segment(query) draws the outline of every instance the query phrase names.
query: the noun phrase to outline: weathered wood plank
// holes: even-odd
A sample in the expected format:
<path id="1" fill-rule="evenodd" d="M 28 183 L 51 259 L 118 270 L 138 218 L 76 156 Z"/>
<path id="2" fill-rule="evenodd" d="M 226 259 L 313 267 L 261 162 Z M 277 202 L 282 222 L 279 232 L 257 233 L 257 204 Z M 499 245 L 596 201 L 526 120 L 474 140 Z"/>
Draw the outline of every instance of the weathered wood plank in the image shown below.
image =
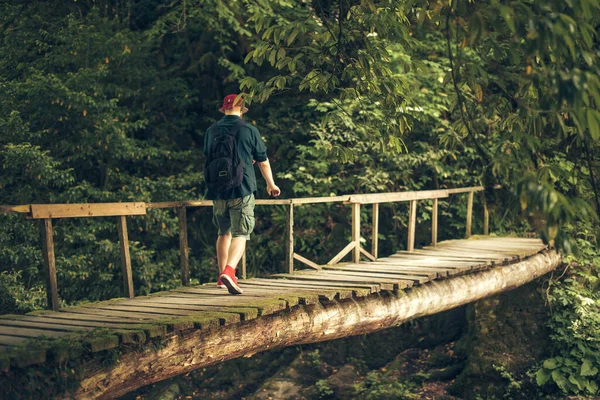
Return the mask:
<path id="1" fill-rule="evenodd" d="M 37 330 L 48 330 L 58 332 L 64 331 L 65 333 L 72 332 L 76 332 L 89 331 L 95 329 L 95 328 L 83 326 L 61 325 L 54 324 L 42 322 L 37 322 L 25 320 L 12 320 L 0 318 L 0 327 L 4 326 L 7 327 L 13 327 L 17 328 L 19 327 L 36 329 Z"/>
<path id="2" fill-rule="evenodd" d="M 306 258 L 296 253 L 293 253 L 293 258 L 316 270 L 320 270 L 321 268 L 321 266 Z"/>
<path id="3" fill-rule="evenodd" d="M 126 217 L 124 216 L 119 216 L 117 220 L 120 248 L 124 295 L 130 298 L 134 298 L 134 289 L 133 285 L 131 261 L 129 249 L 129 244 Z"/>
<path id="4" fill-rule="evenodd" d="M 324 287 L 328 288 L 335 287 L 333 288 L 367 290 L 371 293 L 378 293 L 381 289 L 380 285 L 376 284 L 368 283 L 350 282 L 352 283 L 344 282 L 320 282 L 316 281 L 310 282 L 298 280 L 291 278 L 285 279 L 257 279 L 254 281 L 263 282 L 276 282 L 279 284 L 287 283 L 294 284 L 307 284 L 312 287 L 317 288 Z"/>
<path id="5" fill-rule="evenodd" d="M 474 191 L 470 191 L 468 197 L 467 213 L 466 220 L 466 231 L 465 235 L 467 239 L 468 238 L 471 237 L 472 229 L 472 219 L 473 209 Z"/>
<path id="6" fill-rule="evenodd" d="M 413 251 L 414 249 L 415 240 L 416 218 L 416 214 L 417 204 L 416 200 L 411 200 L 410 203 L 408 223 L 408 228 L 407 251 Z"/>
<path id="7" fill-rule="evenodd" d="M 91 203 L 69 204 L 31 204 L 31 214 L 33 219 L 62 218 L 87 217 L 112 216 L 146 215 L 146 204 L 142 202 L 134 202 L 130 203 Z"/>
<path id="8" fill-rule="evenodd" d="M 438 232 L 438 198 L 434 199 L 433 198 L 432 207 L 432 246 L 436 246 L 437 244 Z"/>
<path id="9" fill-rule="evenodd" d="M 21 327 L 1 326 L 0 324 L 0 335 L 9 336 L 13 336 L 27 338 L 35 338 L 43 336 L 54 338 L 63 336 L 69 333 L 62 331 L 46 330 L 30 328 Z"/>
<path id="10" fill-rule="evenodd" d="M 409 269 L 398 267 L 372 266 L 368 265 L 370 270 L 365 270 L 365 266 L 361 264 L 359 265 L 341 265 L 324 267 L 324 270 L 341 271 L 345 271 L 378 273 L 407 276 L 423 276 L 432 279 L 447 276 L 449 272 L 446 270 L 441 270 L 437 271 L 420 268 Z"/>
<path id="11" fill-rule="evenodd" d="M 290 203 L 286 210 L 286 249 L 286 257 L 285 262 L 286 268 L 288 273 L 293 273 L 294 269 L 294 205 Z"/>
<path id="12" fill-rule="evenodd" d="M 362 297 L 379 291 L 379 286 L 371 285 L 357 285 L 338 283 L 329 285 L 320 283 L 294 280 L 285 280 L 281 279 L 275 280 L 260 280 L 257 279 L 247 282 L 251 285 L 289 289 L 300 289 L 303 291 L 309 291 L 316 292 L 327 297 L 329 291 L 335 291 L 337 295 L 331 298 L 336 297 L 342 299 L 349 298 L 353 296 L 358 297 Z"/>
<path id="13" fill-rule="evenodd" d="M 0 205 L 0 213 L 23 213 L 21 214 L 29 213 L 31 212 L 31 208 L 29 204 L 25 205 Z"/>
<path id="14" fill-rule="evenodd" d="M 42 220 L 40 223 L 40 231 L 43 250 L 43 256 L 45 269 L 46 287 L 46 291 L 48 308 L 54 311 L 58 311 L 60 307 L 59 303 L 56 273 L 52 223 L 51 219 L 47 218 Z"/>
<path id="15" fill-rule="evenodd" d="M 378 243 L 379 221 L 379 203 L 374 203 L 372 207 L 373 207 L 372 212 L 372 249 L 371 253 L 375 260 L 378 258 Z"/>
<path id="16" fill-rule="evenodd" d="M 179 207 L 177 210 L 178 219 L 179 237 L 180 258 L 181 276 L 183 286 L 189 286 L 190 282 L 189 263 L 189 249 L 188 245 L 187 224 L 187 215 L 185 207 Z M 246 274 L 244 270 L 243 275 Z"/>
<path id="17" fill-rule="evenodd" d="M 362 204 L 384 203 L 391 202 L 396 202 L 437 198 L 446 198 L 449 194 L 448 190 L 443 189 L 441 190 L 419 191 L 385 193 L 367 194 L 356 194 L 349 196 L 348 202 L 354 203 L 355 202 Z"/>
<path id="18" fill-rule="evenodd" d="M 27 340 L 27 338 L 7 335 L 1 335 L 0 333 L 0 345 L 9 346 L 14 346 L 18 345 L 26 340 Z"/>
<path id="19" fill-rule="evenodd" d="M 280 277 L 292 278 L 298 280 L 303 280 L 324 282 L 328 284 L 337 282 L 364 283 L 376 284 L 380 286 L 382 290 L 397 290 L 402 285 L 396 282 L 383 279 L 378 279 L 364 278 L 349 276 L 337 276 L 333 274 L 321 272 L 317 274 L 303 274 L 298 272 L 285 277 L 286 274 L 281 274 Z"/>
<path id="20" fill-rule="evenodd" d="M 360 212 L 361 210 L 360 203 L 352 203 L 352 240 L 355 244 L 353 249 L 353 253 L 352 258 L 354 263 L 360 263 L 360 229 L 361 225 Z"/>
<path id="21" fill-rule="evenodd" d="M 403 289 L 411 286 L 409 282 L 412 281 L 416 283 L 422 283 L 432 280 L 428 277 L 423 275 L 410 275 L 390 274 L 383 272 L 376 271 L 376 272 L 363 271 L 341 270 L 330 270 L 332 269 L 326 271 L 328 275 L 333 275 L 346 278 L 349 277 L 354 277 L 367 279 L 373 279 L 375 280 L 380 279 L 384 282 L 389 283 L 398 284 L 398 287 L 394 290 Z"/>
<path id="22" fill-rule="evenodd" d="M 326 264 L 331 265 L 333 265 L 337 263 L 347 255 L 350 251 L 356 247 L 356 242 L 352 241 Z"/>
<path id="23" fill-rule="evenodd" d="M 368 252 L 367 250 L 361 247 L 360 250 L 361 254 L 368 258 L 370 260 L 374 262 L 375 260 L 376 262 L 376 257 Z"/>

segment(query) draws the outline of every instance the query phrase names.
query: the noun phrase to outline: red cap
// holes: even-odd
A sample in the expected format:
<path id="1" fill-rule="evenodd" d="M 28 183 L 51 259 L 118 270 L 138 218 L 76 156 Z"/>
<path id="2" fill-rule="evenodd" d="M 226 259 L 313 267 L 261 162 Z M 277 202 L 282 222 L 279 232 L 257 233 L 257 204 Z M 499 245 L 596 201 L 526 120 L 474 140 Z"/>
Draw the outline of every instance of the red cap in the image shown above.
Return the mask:
<path id="1" fill-rule="evenodd" d="M 224 98 L 222 107 L 218 110 L 224 113 L 226 109 L 227 110 L 232 108 L 236 106 L 241 106 L 242 108 L 242 113 L 245 113 L 249 110 L 243 104 L 243 100 L 241 96 L 242 95 L 234 94 L 229 94 Z"/>

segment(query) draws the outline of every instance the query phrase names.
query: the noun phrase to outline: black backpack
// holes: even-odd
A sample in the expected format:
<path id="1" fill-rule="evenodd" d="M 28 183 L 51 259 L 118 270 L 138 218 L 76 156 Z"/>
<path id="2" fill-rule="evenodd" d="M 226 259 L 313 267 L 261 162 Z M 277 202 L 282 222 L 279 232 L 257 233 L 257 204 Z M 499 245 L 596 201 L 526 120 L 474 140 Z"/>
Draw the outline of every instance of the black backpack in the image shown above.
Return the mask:
<path id="1" fill-rule="evenodd" d="M 243 173 L 244 163 L 238 154 L 237 135 L 240 128 L 246 123 L 244 120 L 239 120 L 229 133 L 222 133 L 218 130 L 215 136 L 208 152 L 205 164 L 204 173 L 206 183 L 209 190 L 219 193 L 221 193 L 241 185 L 243 178 Z M 218 129 L 215 124 L 210 129 Z"/>

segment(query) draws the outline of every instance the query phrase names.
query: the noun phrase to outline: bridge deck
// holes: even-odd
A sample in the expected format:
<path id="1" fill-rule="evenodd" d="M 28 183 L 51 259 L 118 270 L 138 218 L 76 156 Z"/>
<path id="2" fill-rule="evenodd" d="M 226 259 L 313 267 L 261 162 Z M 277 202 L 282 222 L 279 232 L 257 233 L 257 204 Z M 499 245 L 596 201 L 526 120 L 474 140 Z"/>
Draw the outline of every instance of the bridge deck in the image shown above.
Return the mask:
<path id="1" fill-rule="evenodd" d="M 508 264 L 536 254 L 547 247 L 538 239 L 495 237 L 479 237 L 468 240 L 452 240 L 410 252 L 402 251 L 389 257 L 358 264 L 348 263 L 322 267 L 322 271 L 300 271 L 293 274 L 277 274 L 268 279 L 248 279 L 240 282 L 245 292 L 240 296 L 229 295 L 226 290 L 214 287 L 214 283 L 193 287 L 184 287 L 170 291 L 131 299 L 117 299 L 74 307 L 67 307 L 58 312 L 43 311 L 22 315 L 3 315 L 0 319 L 0 355 L 8 353 L 12 356 L 0 364 L 0 369 L 6 370 L 11 365 L 23 366 L 43 361 L 47 358 L 43 351 L 34 358 L 15 358 L 10 350 L 32 338 L 40 338 L 51 343 L 52 339 L 78 334 L 92 352 L 116 347 L 120 344 L 141 344 L 151 339 L 175 331 L 212 328 L 257 318 L 302 304 L 365 296 L 382 291 L 402 290 L 434 280 L 439 280 Z M 101 341 L 89 331 L 99 332 L 104 332 Z"/>

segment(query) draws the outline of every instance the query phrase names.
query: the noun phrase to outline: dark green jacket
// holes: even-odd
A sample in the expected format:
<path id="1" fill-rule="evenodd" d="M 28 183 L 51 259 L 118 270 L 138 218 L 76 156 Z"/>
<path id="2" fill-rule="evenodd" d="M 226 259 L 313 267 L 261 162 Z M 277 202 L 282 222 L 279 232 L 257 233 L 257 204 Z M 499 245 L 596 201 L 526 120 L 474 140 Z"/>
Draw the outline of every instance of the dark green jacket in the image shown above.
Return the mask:
<path id="1" fill-rule="evenodd" d="M 254 167 L 251 161 L 262 162 L 267 160 L 266 147 L 257 128 L 247 123 L 238 129 L 237 140 L 239 154 L 244 163 L 244 176 L 241 185 L 223 193 L 216 193 L 209 190 L 207 192 L 205 198 L 211 200 L 221 199 L 226 200 L 244 197 L 257 191 L 257 185 Z M 211 145 L 217 132 L 228 133 L 240 119 L 240 117 L 231 115 L 225 115 L 222 119 L 208 129 L 205 135 L 204 142 L 204 151 L 207 156 Z"/>

